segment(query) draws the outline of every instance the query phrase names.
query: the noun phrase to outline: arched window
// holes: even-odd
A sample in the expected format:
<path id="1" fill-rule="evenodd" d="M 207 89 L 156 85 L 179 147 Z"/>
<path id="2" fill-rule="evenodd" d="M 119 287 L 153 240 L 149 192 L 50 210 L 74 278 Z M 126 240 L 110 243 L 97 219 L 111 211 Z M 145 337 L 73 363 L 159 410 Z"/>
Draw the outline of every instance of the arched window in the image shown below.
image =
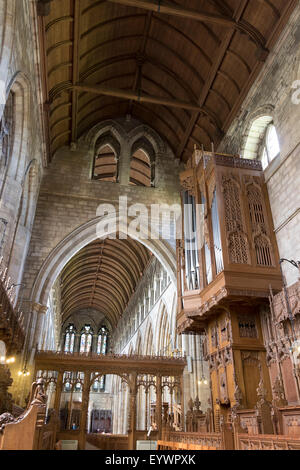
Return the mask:
<path id="1" fill-rule="evenodd" d="M 14 128 L 13 112 L 14 106 L 14 95 L 11 91 L 6 102 L 2 117 L 0 123 L 0 163 L 5 166 L 6 166 L 11 152 L 13 136 Z"/>
<path id="2" fill-rule="evenodd" d="M 151 166 L 150 159 L 147 153 L 143 149 L 139 148 L 133 154 L 131 158 L 130 179 L 130 184 L 134 185 L 147 187 L 151 187 Z"/>
<path id="3" fill-rule="evenodd" d="M 80 353 L 87 353 L 91 351 L 92 341 L 92 330 L 90 325 L 85 325 L 81 333 L 80 344 Z"/>
<path id="4" fill-rule="evenodd" d="M 279 141 L 276 129 L 273 122 L 273 117 L 266 115 L 255 119 L 250 128 L 244 151 L 244 158 L 255 159 L 261 159 L 263 169 L 266 169 L 267 167 L 275 157 L 279 155 L 280 149 Z"/>
<path id="5" fill-rule="evenodd" d="M 276 130 L 276 129 L 273 123 L 271 123 L 267 128 L 265 136 L 264 146 L 262 151 L 261 158 L 263 169 L 264 169 L 270 164 L 273 159 L 279 155 L 280 151 L 280 147 L 278 137 Z"/>
<path id="6" fill-rule="evenodd" d="M 69 325 L 67 329 L 66 328 L 65 339 L 64 351 L 67 352 L 73 353 L 74 351 L 75 334 L 76 332 L 74 325 Z"/>
<path id="7" fill-rule="evenodd" d="M 93 179 L 112 182 L 116 183 L 118 180 L 118 164 L 117 157 L 115 152 L 109 144 L 105 144 L 96 153 L 94 162 L 93 175 Z"/>
<path id="8" fill-rule="evenodd" d="M 106 354 L 108 349 L 108 329 L 104 326 L 103 325 L 100 329 L 98 336 L 97 347 L 97 354 Z"/>
<path id="9" fill-rule="evenodd" d="M 92 391 L 96 393 L 103 392 L 105 391 L 105 388 L 106 376 L 104 375 L 97 377 L 93 383 L 92 390 Z"/>

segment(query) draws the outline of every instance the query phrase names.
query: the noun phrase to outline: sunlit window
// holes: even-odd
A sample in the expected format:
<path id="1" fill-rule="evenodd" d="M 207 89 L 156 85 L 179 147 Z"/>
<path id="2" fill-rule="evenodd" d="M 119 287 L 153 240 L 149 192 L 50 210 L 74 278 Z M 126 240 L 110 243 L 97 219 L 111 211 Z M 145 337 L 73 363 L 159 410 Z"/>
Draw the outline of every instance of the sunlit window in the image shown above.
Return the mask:
<path id="1" fill-rule="evenodd" d="M 107 353 L 108 339 L 108 331 L 106 327 L 104 326 L 103 325 L 100 329 L 98 336 L 97 349 L 97 354 L 105 354 Z"/>
<path id="2" fill-rule="evenodd" d="M 263 169 L 266 169 L 273 159 L 279 155 L 280 151 L 280 147 L 278 137 L 275 126 L 271 123 L 268 127 L 265 136 L 265 143 L 261 156 L 261 160 Z"/>
<path id="3" fill-rule="evenodd" d="M 280 150 L 279 142 L 275 126 L 273 125 L 272 125 L 268 127 L 267 133 L 266 144 L 269 161 L 273 160 L 278 154 L 279 154 Z"/>
<path id="4" fill-rule="evenodd" d="M 84 353 L 90 352 L 92 344 L 92 331 L 90 326 L 89 325 L 85 325 L 81 334 L 80 347 L 80 352 L 82 353 L 86 352 Z"/>
<path id="5" fill-rule="evenodd" d="M 74 350 L 75 334 L 75 330 L 74 325 L 69 325 L 67 329 L 66 328 L 65 341 L 64 351 L 67 352 L 71 352 L 71 354 Z"/>

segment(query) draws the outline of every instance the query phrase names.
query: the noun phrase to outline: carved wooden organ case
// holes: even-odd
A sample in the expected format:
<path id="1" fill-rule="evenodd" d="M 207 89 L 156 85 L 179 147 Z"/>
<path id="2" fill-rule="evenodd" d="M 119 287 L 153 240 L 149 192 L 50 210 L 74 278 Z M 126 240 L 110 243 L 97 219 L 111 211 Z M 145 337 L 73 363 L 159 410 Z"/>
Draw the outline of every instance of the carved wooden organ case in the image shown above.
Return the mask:
<path id="1" fill-rule="evenodd" d="M 206 333 L 206 356 L 209 361 L 211 383 L 215 412 L 225 407 L 242 406 L 252 408 L 257 404 L 257 389 L 259 385 L 265 388 L 267 394 L 271 400 L 268 371 L 266 367 L 265 350 L 260 321 L 260 313 L 262 305 L 268 305 L 269 287 L 277 292 L 282 288 L 278 254 L 267 190 L 260 162 L 241 158 L 237 156 L 205 152 L 196 149 L 185 170 L 180 176 L 182 191 L 182 240 L 177 240 L 178 286 L 178 309 L 177 324 L 179 333 Z"/>

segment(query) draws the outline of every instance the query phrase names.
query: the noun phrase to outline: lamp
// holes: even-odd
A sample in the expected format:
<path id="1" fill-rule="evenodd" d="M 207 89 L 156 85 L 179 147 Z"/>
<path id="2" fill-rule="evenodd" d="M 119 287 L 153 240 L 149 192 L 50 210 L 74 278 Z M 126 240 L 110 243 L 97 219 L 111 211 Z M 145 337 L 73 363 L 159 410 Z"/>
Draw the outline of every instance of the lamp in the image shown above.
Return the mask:
<path id="1" fill-rule="evenodd" d="M 15 357 L 10 357 L 6 359 L 5 360 L 6 364 L 10 364 L 15 363 L 16 360 Z"/>
<path id="2" fill-rule="evenodd" d="M 22 377 L 20 376 L 26 377 L 30 375 L 30 373 L 27 368 L 27 365 L 26 362 L 23 368 L 23 369 L 18 372 L 18 376 Z"/>

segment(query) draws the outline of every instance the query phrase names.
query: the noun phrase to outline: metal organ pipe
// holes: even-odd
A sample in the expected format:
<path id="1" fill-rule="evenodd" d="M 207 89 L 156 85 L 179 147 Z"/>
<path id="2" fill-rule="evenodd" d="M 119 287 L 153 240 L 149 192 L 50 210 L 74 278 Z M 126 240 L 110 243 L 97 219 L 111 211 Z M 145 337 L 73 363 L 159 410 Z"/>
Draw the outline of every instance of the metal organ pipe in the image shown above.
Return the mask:
<path id="1" fill-rule="evenodd" d="M 197 226 L 196 225 L 196 211 L 195 198 L 186 191 L 185 190 L 183 199 L 184 203 L 184 232 L 185 248 L 186 270 L 186 274 L 188 289 L 190 290 L 199 289 L 199 262 L 198 255 L 197 238 L 195 235 Z"/>
<path id="2" fill-rule="evenodd" d="M 213 233 L 214 247 L 216 263 L 216 271 L 218 275 L 224 268 L 223 261 L 223 259 L 221 239 L 219 219 L 217 203 L 216 190 L 214 192 L 212 207 L 212 219 Z"/>

